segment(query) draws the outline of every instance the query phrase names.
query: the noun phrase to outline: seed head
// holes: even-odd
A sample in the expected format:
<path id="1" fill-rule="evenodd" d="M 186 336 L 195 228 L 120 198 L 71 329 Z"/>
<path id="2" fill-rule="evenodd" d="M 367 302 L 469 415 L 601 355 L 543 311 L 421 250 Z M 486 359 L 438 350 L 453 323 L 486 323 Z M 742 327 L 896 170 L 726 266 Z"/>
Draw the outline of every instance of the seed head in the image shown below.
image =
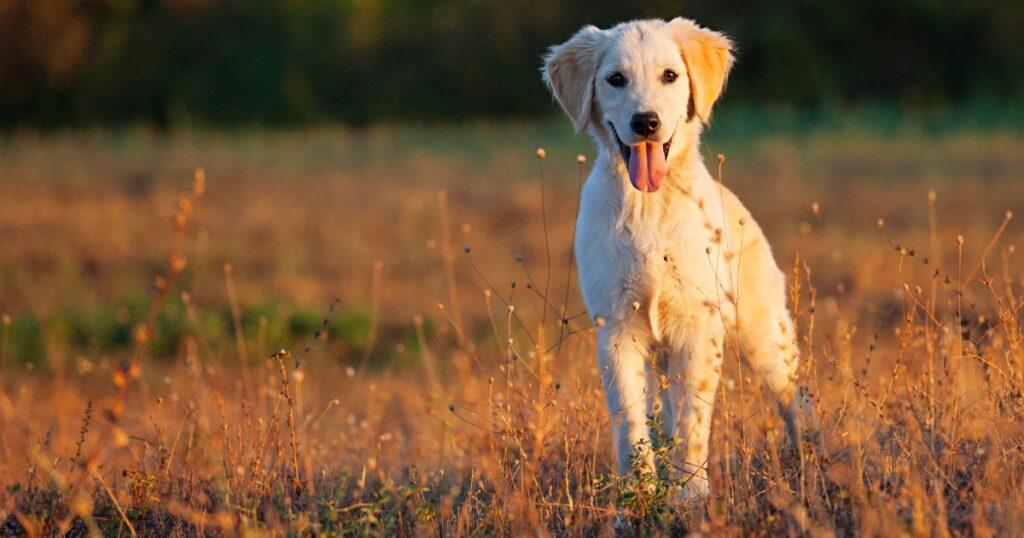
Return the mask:
<path id="1" fill-rule="evenodd" d="M 205 190 L 206 174 L 203 168 L 200 167 L 196 169 L 194 176 L 193 191 L 193 196 L 198 196 L 202 195 Z"/>
<path id="2" fill-rule="evenodd" d="M 716 159 L 719 165 L 723 164 L 725 162 L 726 158 L 724 154 L 719 153 L 718 155 L 717 153 Z"/>
<path id="3" fill-rule="evenodd" d="M 112 435 L 112 441 L 113 446 L 118 448 L 127 446 L 130 441 L 128 436 L 123 430 L 116 427 Z"/>
<path id="4" fill-rule="evenodd" d="M 143 325 L 138 325 L 133 332 L 133 338 L 135 342 L 141 344 L 147 342 L 149 339 L 149 332 L 147 328 Z"/>
<path id="5" fill-rule="evenodd" d="M 182 271 L 185 267 L 187 262 L 185 258 L 176 252 L 172 252 L 168 257 L 168 261 L 170 266 L 173 273 L 178 273 Z"/>

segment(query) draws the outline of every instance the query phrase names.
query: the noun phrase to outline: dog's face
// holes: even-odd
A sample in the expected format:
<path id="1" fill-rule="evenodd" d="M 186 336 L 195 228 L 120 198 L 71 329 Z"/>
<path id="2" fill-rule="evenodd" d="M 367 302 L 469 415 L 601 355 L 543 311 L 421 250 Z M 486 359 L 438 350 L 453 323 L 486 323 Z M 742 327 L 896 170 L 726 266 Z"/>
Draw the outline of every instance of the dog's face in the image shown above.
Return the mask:
<path id="1" fill-rule="evenodd" d="M 677 18 L 671 21 L 652 20 L 623 23 L 609 30 L 585 27 L 567 42 L 552 48 L 545 62 L 544 77 L 558 101 L 580 131 L 587 129 L 613 158 L 621 159 L 635 188 L 644 192 L 656 192 L 668 173 L 672 157 L 701 131 L 695 121 L 707 122 L 714 102 L 720 94 L 732 63 L 732 43 L 723 35 L 700 27 L 688 19 Z"/>

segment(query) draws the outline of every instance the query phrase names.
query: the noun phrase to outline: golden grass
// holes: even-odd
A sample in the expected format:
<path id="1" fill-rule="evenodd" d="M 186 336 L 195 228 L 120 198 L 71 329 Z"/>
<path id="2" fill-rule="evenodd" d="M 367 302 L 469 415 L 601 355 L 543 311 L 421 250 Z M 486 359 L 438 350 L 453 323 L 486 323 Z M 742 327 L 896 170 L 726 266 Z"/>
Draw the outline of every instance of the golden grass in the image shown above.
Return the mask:
<path id="1" fill-rule="evenodd" d="M 1014 259 L 1023 236 L 1007 211 L 1020 205 L 1021 140 L 1010 135 L 779 137 L 730 151 L 724 181 L 738 192 L 765 228 L 784 267 L 788 267 L 802 353 L 801 383 L 816 401 L 822 432 L 798 447 L 789 446 L 758 385 L 740 376 L 739 357 L 729 356 L 716 414 L 708 502 L 676 502 L 680 477 L 661 471 L 657 476 L 616 476 L 610 465 L 609 421 L 594 361 L 594 335 L 569 273 L 569 245 L 579 169 L 575 156 L 586 144 L 561 140 L 538 162 L 533 148 L 496 145 L 483 162 L 479 154 L 397 148 L 384 134 L 367 145 L 347 133 L 127 141 L 88 135 L 51 140 L 9 140 L 1 151 L 9 180 L 0 184 L 0 306 L 14 317 L 32 315 L 43 327 L 44 357 L 10 356 L 7 320 L 0 383 L 0 532 L 47 534 L 612 534 L 625 521 L 644 534 L 1018 535 L 1024 532 L 1024 354 L 1019 299 L 1023 273 Z M 77 343 L 48 321 L 69 310 L 117 303 L 134 290 L 148 289 L 147 310 L 124 321 L 134 328 L 128 347 Z M 266 299 L 323 312 L 323 322 L 277 353 L 267 319 L 245 318 Z M 365 336 L 355 342 L 338 334 L 339 315 L 358 307 L 370 314 Z M 152 346 L 172 308 L 187 320 L 166 358 Z M 230 338 L 217 339 L 199 321 L 207 311 L 223 312 Z M 543 232 L 538 177 L 546 176 L 547 235 Z M 205 181 L 183 185 L 194 164 L 204 164 Z M 674 440 L 659 436 L 655 444 L 663 463 Z M 362 161 L 358 148 L 386 145 Z"/>

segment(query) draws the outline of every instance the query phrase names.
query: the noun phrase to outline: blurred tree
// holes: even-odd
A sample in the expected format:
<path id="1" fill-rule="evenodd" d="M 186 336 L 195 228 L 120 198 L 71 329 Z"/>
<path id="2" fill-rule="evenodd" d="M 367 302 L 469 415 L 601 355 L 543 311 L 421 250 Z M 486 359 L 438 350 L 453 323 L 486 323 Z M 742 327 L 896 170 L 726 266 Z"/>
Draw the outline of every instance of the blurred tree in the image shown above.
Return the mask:
<path id="1" fill-rule="evenodd" d="M 770 3 L 735 0 L 662 0 L 634 3 L 565 0 L 0 0 L 0 127 L 149 123 L 159 126 L 190 124 L 238 125 L 255 124 L 290 125 L 334 121 L 356 124 L 548 115 L 555 111 L 539 79 L 540 54 L 587 23 L 603 26 L 638 17 L 670 17 L 684 14 L 736 38 L 739 59 L 728 94 L 731 101 L 817 107 L 879 100 L 915 106 L 957 104 L 977 97 L 1020 103 L 1024 98 L 1024 2 L 989 0 L 778 0 Z"/>

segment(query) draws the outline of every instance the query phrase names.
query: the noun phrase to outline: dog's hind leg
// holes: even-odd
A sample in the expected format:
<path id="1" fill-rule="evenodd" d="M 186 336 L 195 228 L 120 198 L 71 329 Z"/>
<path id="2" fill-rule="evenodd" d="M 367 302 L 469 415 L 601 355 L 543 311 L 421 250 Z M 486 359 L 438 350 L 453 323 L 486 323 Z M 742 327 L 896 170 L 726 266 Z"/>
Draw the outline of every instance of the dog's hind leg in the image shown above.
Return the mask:
<path id="1" fill-rule="evenodd" d="M 599 337 L 598 355 L 600 372 L 605 391 L 612 426 L 619 471 L 623 475 L 635 469 L 651 473 L 654 469 L 654 458 L 651 449 L 647 415 L 649 401 L 648 380 L 646 361 L 650 352 L 650 337 L 640 330 L 627 324 L 602 327 Z"/>
<path id="2" fill-rule="evenodd" d="M 809 427 L 816 428 L 815 415 L 808 399 L 797 391 L 797 370 L 799 362 L 799 352 L 796 342 L 792 319 L 786 305 L 785 282 L 784 276 L 775 266 L 770 254 L 766 248 L 764 252 L 754 252 L 750 259 L 744 258 L 737 305 L 738 315 L 737 324 L 741 344 L 748 363 L 757 375 L 763 381 L 778 404 L 780 412 L 785 421 L 789 438 L 795 443 L 802 439 L 804 430 Z"/>
<path id="3" fill-rule="evenodd" d="M 757 376 L 762 380 L 777 404 L 781 415 L 785 422 L 788 437 L 795 443 L 802 439 L 805 427 L 813 422 L 813 413 L 809 413 L 809 402 L 798 394 L 797 375 L 798 359 L 798 350 L 793 340 L 793 327 L 788 313 L 784 310 L 768 318 L 751 322 L 754 326 L 741 329 L 741 338 L 747 360 Z"/>

